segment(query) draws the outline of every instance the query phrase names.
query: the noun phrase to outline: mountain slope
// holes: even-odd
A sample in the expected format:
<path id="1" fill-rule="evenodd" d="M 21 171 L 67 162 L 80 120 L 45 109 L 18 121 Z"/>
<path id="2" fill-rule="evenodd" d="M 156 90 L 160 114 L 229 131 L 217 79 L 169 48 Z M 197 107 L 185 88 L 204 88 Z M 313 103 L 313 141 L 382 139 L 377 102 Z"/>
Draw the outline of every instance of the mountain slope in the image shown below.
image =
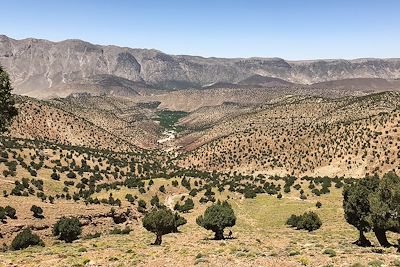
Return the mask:
<path id="1" fill-rule="evenodd" d="M 367 174 L 375 173 L 382 174 L 391 170 L 398 171 L 399 161 L 399 117 L 400 93 L 387 92 L 360 97 L 353 97 L 336 100 L 313 97 L 293 97 L 276 104 L 260 106 L 258 111 L 254 111 L 234 118 L 230 118 L 203 132 L 194 134 L 191 143 L 187 145 L 186 149 L 191 151 L 181 156 L 177 161 L 181 166 L 197 168 L 205 170 L 236 171 L 247 173 L 259 173 L 284 175 L 288 174 L 318 176 L 332 176 L 362 177 Z M 186 142 L 188 135 L 182 142 Z"/>
<path id="2" fill-rule="evenodd" d="M 69 40 L 58 42 L 52 42 L 45 40 L 33 39 L 15 40 L 3 35 L 0 38 L 0 62 L 10 74 L 17 93 L 35 97 L 64 96 L 59 88 L 69 84 L 71 92 L 85 92 L 89 91 L 94 94 L 106 94 L 129 95 L 137 93 L 140 83 L 163 89 L 177 89 L 199 87 L 219 82 L 228 83 L 237 83 L 255 75 L 274 77 L 290 82 L 307 84 L 326 81 L 350 78 L 372 78 L 393 79 L 400 78 L 400 59 L 319 60 L 311 61 L 288 61 L 278 58 L 254 58 L 242 59 L 206 58 L 190 56 L 173 56 L 154 50 L 124 48 L 124 47 L 96 45 L 79 40 Z M 109 79 L 123 79 L 135 82 L 135 86 L 123 84 L 124 89 L 112 90 L 104 90 L 96 77 L 108 75 Z"/>
<path id="3" fill-rule="evenodd" d="M 66 145 L 79 146 L 118 151 L 141 151 L 132 143 L 128 142 L 82 118 L 56 107 L 47 102 L 24 97 L 17 97 L 17 106 L 19 113 L 13 122 L 9 130 L 9 134 L 15 138 L 19 138 L 35 140 L 42 140 Z"/>

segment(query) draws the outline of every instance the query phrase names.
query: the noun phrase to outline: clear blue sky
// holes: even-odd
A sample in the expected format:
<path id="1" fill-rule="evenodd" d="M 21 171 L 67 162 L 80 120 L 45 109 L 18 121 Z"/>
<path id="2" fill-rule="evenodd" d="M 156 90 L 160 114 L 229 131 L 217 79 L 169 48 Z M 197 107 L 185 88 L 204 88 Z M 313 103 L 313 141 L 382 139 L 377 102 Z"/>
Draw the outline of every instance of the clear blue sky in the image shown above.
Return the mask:
<path id="1" fill-rule="evenodd" d="M 168 53 L 223 57 L 281 57 L 287 59 L 343 58 L 378 57 L 400 57 L 400 0 L 394 0 L 217 0 L 145 0 L 141 1 L 115 0 L 10 0 L 1 2 L 0 33 L 18 39 L 33 37 L 57 41 L 67 39 L 81 39 L 100 44 L 112 44 L 140 48 L 154 48 Z"/>

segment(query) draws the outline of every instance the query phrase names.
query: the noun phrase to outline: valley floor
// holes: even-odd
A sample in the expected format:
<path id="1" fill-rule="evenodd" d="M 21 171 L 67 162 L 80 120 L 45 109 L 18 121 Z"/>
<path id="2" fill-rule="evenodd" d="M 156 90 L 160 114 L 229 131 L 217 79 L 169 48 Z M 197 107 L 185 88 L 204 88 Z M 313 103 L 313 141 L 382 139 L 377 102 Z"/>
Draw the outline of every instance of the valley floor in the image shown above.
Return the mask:
<path id="1" fill-rule="evenodd" d="M 196 205 L 195 211 L 183 215 L 189 222 L 181 228 L 181 233 L 170 234 L 163 237 L 163 244 L 159 247 L 150 245 L 154 240 L 155 236 L 142 228 L 140 222 L 134 224 L 133 231 L 128 235 L 106 235 L 98 238 L 87 240 L 79 240 L 69 245 L 55 240 L 53 245 L 45 247 L 34 247 L 21 251 L 13 251 L 0 253 L 0 266 L 194 266 L 322 266 L 400 266 L 400 258 L 396 252 L 396 248 L 383 249 L 377 245 L 375 238 L 371 235 L 366 235 L 376 246 L 371 248 L 361 248 L 351 244 L 357 237 L 357 230 L 346 223 L 343 216 L 341 190 L 333 188 L 329 194 L 318 197 L 310 196 L 305 200 L 300 200 L 295 192 L 288 194 L 284 194 L 284 198 L 280 200 L 274 196 L 260 195 L 253 199 L 245 199 L 231 193 L 231 203 L 237 215 L 237 225 L 232 228 L 234 238 L 221 241 L 212 240 L 212 233 L 208 232 L 196 225 L 195 218 L 204 211 L 206 205 Z M 285 221 L 292 213 L 299 214 L 307 210 L 313 210 L 319 214 L 323 222 L 322 228 L 314 232 L 299 231 L 286 226 Z M 318 200 L 323 204 L 319 210 L 314 206 Z M 391 241 L 395 243 L 394 236 L 389 236 Z M 226 193 L 222 193 L 222 197 L 226 197 Z"/>

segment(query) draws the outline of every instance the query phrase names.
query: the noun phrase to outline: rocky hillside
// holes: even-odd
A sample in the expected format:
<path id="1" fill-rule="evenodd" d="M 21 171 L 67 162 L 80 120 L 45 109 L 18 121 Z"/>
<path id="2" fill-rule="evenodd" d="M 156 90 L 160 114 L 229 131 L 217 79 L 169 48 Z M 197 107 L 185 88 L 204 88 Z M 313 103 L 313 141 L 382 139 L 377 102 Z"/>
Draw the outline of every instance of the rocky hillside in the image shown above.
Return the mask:
<path id="1" fill-rule="evenodd" d="M 88 147 L 118 151 L 137 151 L 137 147 L 131 142 L 122 139 L 118 136 L 100 127 L 81 117 L 79 117 L 65 110 L 59 108 L 47 102 L 25 97 L 17 97 L 17 106 L 19 113 L 13 122 L 9 130 L 9 135 L 13 137 L 34 140 L 41 140 L 60 144 L 76 146 Z"/>
<path id="2" fill-rule="evenodd" d="M 255 58 L 241 59 L 206 58 L 191 56 L 178 56 L 168 55 L 156 50 L 135 49 L 113 46 L 106 46 L 96 45 L 79 40 L 69 40 L 58 42 L 36 39 L 15 40 L 3 35 L 0 38 L 0 62 L 10 74 L 17 93 L 35 97 L 65 96 L 66 93 L 87 92 L 94 94 L 108 94 L 128 96 L 133 96 L 145 91 L 159 88 L 166 89 L 176 89 L 201 87 L 220 82 L 231 83 L 237 83 L 241 81 L 252 84 L 260 80 L 260 76 L 279 78 L 285 81 L 268 78 L 261 79 L 262 83 L 283 85 L 289 85 L 289 82 L 306 84 L 350 78 L 374 78 L 393 79 L 400 78 L 400 59 L 319 60 L 311 61 L 288 61 L 278 58 Z"/>
<path id="3" fill-rule="evenodd" d="M 211 128 L 183 137 L 182 143 L 189 152 L 183 155 L 177 162 L 182 166 L 210 170 L 286 175 L 333 176 L 361 177 L 373 173 L 382 174 L 392 170 L 398 172 L 399 139 L 398 135 L 400 98 L 398 93 L 387 92 L 360 97 L 353 97 L 333 100 L 316 97 L 292 97 L 277 103 L 262 105 L 242 115 L 220 122 Z M 184 121 L 188 124 L 193 123 L 197 125 L 198 121 Z"/>
<path id="4" fill-rule="evenodd" d="M 123 140 L 142 148 L 155 148 L 158 137 L 162 130 L 158 123 L 154 120 L 156 109 L 158 102 L 145 102 L 137 103 L 129 99 L 109 96 L 96 96 L 81 95 L 73 97 L 60 98 L 49 100 L 50 103 L 60 108 L 101 128 Z"/>

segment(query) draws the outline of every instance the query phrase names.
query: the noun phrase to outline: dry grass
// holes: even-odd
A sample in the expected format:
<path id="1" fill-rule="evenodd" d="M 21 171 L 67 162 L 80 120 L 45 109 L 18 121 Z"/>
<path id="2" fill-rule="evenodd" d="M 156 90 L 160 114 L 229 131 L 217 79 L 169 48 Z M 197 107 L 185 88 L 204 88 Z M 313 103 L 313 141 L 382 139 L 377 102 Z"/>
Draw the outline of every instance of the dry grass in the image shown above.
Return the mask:
<path id="1" fill-rule="evenodd" d="M 184 215 L 188 220 L 188 224 L 181 228 L 181 233 L 165 235 L 163 244 L 159 247 L 151 246 L 154 236 L 143 229 L 139 223 L 134 224 L 132 233 L 128 235 L 106 235 L 99 238 L 88 240 L 80 240 L 69 245 L 55 241 L 45 248 L 30 248 L 23 251 L 0 253 L 0 266 L 139 266 L 191 266 L 195 264 L 202 266 L 225 266 L 229 261 L 229 266 L 350 266 L 356 263 L 367 265 L 372 262 L 382 261 L 386 266 L 393 264 L 398 257 L 394 248 L 383 250 L 383 254 L 374 253 L 371 248 L 359 248 L 350 243 L 356 239 L 357 233 L 354 228 L 345 223 L 341 206 L 341 190 L 335 188 L 331 194 L 316 198 L 311 197 L 306 201 L 299 200 L 294 193 L 286 195 L 280 201 L 276 197 L 263 195 L 252 200 L 237 198 L 232 193 L 232 203 L 238 218 L 237 225 L 232 228 L 235 238 L 230 240 L 218 241 L 211 240 L 212 232 L 206 231 L 195 224 L 195 218 L 204 211 L 205 206 L 196 204 L 196 210 Z M 323 222 L 322 228 L 312 233 L 292 229 L 285 226 L 285 220 L 293 213 L 301 213 L 307 210 L 314 210 L 320 215 Z M 317 199 L 323 203 L 322 209 L 315 209 L 315 203 Z M 327 251 L 335 251 L 335 256 L 328 255 Z M 370 235 L 371 240 L 376 244 L 375 239 Z"/>

